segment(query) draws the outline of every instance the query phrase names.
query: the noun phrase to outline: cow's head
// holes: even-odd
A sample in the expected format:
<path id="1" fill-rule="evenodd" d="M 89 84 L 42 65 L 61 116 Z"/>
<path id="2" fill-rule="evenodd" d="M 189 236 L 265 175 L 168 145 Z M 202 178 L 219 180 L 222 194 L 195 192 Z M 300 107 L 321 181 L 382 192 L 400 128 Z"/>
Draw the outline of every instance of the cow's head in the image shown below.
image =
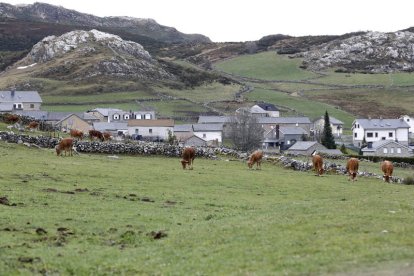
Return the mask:
<path id="1" fill-rule="evenodd" d="M 58 156 L 60 156 L 61 152 L 61 150 L 59 146 L 57 145 L 55 148 L 57 155 Z"/>
<path id="2" fill-rule="evenodd" d="M 351 173 L 352 179 L 355 179 L 357 174 L 356 172 L 353 172 Z"/>
<path id="3" fill-rule="evenodd" d="M 390 182 L 390 176 L 388 175 L 384 175 L 383 178 L 384 178 L 386 182 Z"/>
<path id="4" fill-rule="evenodd" d="M 319 168 L 318 170 L 318 174 L 321 175 L 323 174 L 325 170 L 323 168 Z"/>
<path id="5" fill-rule="evenodd" d="M 249 160 L 247 163 L 249 168 L 252 168 L 253 166 L 253 162 Z"/>
<path id="6" fill-rule="evenodd" d="M 186 169 L 186 166 L 189 162 L 190 161 L 182 160 L 181 161 L 181 162 L 183 169 Z"/>

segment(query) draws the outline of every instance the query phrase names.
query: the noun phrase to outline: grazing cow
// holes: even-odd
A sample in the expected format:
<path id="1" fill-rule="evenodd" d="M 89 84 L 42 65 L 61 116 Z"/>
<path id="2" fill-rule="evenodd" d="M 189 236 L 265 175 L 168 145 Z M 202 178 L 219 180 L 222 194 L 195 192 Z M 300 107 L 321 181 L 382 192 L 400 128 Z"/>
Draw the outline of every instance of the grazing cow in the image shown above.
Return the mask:
<path id="1" fill-rule="evenodd" d="M 319 155 L 313 155 L 312 160 L 313 166 L 317 176 L 321 176 L 324 172 L 323 165 L 323 160 L 321 156 Z"/>
<path id="2" fill-rule="evenodd" d="M 356 158 L 350 158 L 347 162 L 346 166 L 346 170 L 347 170 L 349 176 L 348 180 L 357 181 L 357 179 L 356 179 L 359 167 L 359 160 Z"/>
<path id="3" fill-rule="evenodd" d="M 39 127 L 39 123 L 35 121 L 32 121 L 25 127 L 31 131 L 37 129 Z"/>
<path id="4" fill-rule="evenodd" d="M 188 164 L 188 167 L 191 171 L 193 168 L 193 164 L 195 157 L 195 149 L 191 147 L 185 147 L 182 153 L 182 158 L 181 162 L 183 169 L 186 169 L 186 165 Z"/>
<path id="5" fill-rule="evenodd" d="M 20 117 L 18 115 L 14 114 L 7 114 L 6 116 L 5 114 L 4 121 L 9 124 L 14 124 L 20 121 Z"/>
<path id="6" fill-rule="evenodd" d="M 69 156 L 72 156 L 73 144 L 73 138 L 63 138 L 56 147 L 55 149 L 56 149 L 57 156 L 60 156 L 63 150 L 65 151 L 65 157 L 67 151 L 69 152 Z"/>
<path id="7" fill-rule="evenodd" d="M 256 169 L 261 169 L 261 164 L 263 156 L 263 151 L 259 150 L 256 150 L 250 155 L 248 163 L 247 163 L 249 168 L 251 169 L 256 162 Z"/>
<path id="8" fill-rule="evenodd" d="M 390 182 L 390 178 L 392 177 L 393 169 L 393 165 L 390 161 L 386 160 L 384 160 L 381 165 L 381 170 L 383 171 L 384 175 L 385 176 L 383 176 L 386 182 Z"/>
<path id="9" fill-rule="evenodd" d="M 110 132 L 103 132 L 103 137 L 105 141 L 108 141 L 112 139 L 112 136 Z"/>
<path id="10" fill-rule="evenodd" d="M 89 130 L 89 134 L 90 140 L 93 140 L 95 138 L 100 139 L 103 143 L 104 139 L 103 134 L 99 131 L 95 130 Z"/>
<path id="11" fill-rule="evenodd" d="M 82 140 L 84 135 L 84 133 L 82 131 L 74 129 L 71 129 L 70 132 L 70 136 L 73 138 L 79 138 L 77 139 Z"/>

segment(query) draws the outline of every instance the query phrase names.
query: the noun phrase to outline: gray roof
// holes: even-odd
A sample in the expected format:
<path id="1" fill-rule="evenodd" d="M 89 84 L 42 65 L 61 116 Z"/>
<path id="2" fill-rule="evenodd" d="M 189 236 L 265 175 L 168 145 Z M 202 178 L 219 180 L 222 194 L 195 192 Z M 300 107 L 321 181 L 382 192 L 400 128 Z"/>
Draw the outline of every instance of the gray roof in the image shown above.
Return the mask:
<path id="1" fill-rule="evenodd" d="M 372 143 L 372 147 L 371 148 L 365 147 L 361 149 L 361 151 L 366 152 L 373 152 L 382 147 L 387 145 L 391 143 L 395 144 L 397 146 L 409 149 L 410 148 L 393 140 L 380 140 Z"/>
<path id="2" fill-rule="evenodd" d="M 260 117 L 259 116 L 258 121 L 260 124 L 297 124 L 295 123 L 302 124 L 310 124 L 311 122 L 309 118 L 307 117 Z"/>
<path id="3" fill-rule="evenodd" d="M 110 108 L 96 108 L 89 111 L 95 111 L 101 113 L 103 116 L 107 117 L 109 114 L 109 112 L 124 112 L 124 111 L 120 109 Z"/>
<path id="4" fill-rule="evenodd" d="M 365 129 L 390 129 L 405 128 L 409 128 L 410 126 L 402 119 L 356 119 L 353 123 L 358 122 L 361 127 Z"/>
<path id="5" fill-rule="evenodd" d="M 336 125 L 342 125 L 345 123 L 341 121 L 335 118 L 336 117 L 329 116 L 329 120 L 331 124 Z M 321 120 L 321 119 L 324 120 L 324 116 L 321 116 L 321 117 L 315 120 L 315 122 Z"/>
<path id="6" fill-rule="evenodd" d="M 184 124 L 182 125 L 175 125 L 173 131 L 176 132 L 191 132 L 192 130 L 192 124 Z"/>
<path id="7" fill-rule="evenodd" d="M 219 124 L 193 124 L 193 131 L 196 132 L 200 132 L 217 131 L 222 131 L 223 129 L 223 125 Z"/>
<path id="8" fill-rule="evenodd" d="M 303 128 L 299 127 L 280 127 L 279 130 L 281 132 L 284 134 L 288 134 L 297 135 L 307 134 L 307 133 Z"/>
<path id="9" fill-rule="evenodd" d="M 277 109 L 275 105 L 268 103 L 259 103 L 255 105 L 259 106 L 261 108 L 266 111 L 279 111 L 278 107 Z"/>
<path id="10" fill-rule="evenodd" d="M 199 116 L 198 122 L 199 124 L 210 123 L 222 124 L 228 122 L 230 122 L 231 118 L 230 116 Z"/>
<path id="11" fill-rule="evenodd" d="M 313 146 L 317 144 L 319 144 L 315 141 L 298 141 L 290 147 L 289 150 L 307 150 Z"/>
<path id="12" fill-rule="evenodd" d="M 322 153 L 330 155 L 343 155 L 343 153 L 338 149 L 318 149 L 317 151 L 318 153 Z"/>
<path id="13" fill-rule="evenodd" d="M 16 102 L 20 102 L 22 103 L 27 102 L 34 103 L 34 102 L 38 103 L 42 103 L 42 100 L 37 91 L 0 91 L 0 102 L 9 102 L 13 103 Z"/>
<path id="14" fill-rule="evenodd" d="M 4 103 L 0 102 L 0 111 L 12 111 L 13 109 L 13 103 Z"/>
<path id="15" fill-rule="evenodd" d="M 40 120 L 46 120 L 49 112 L 45 111 L 39 111 L 41 110 L 35 111 L 30 111 L 16 110 L 12 112 L 15 114 L 17 114 L 23 116 L 32 117 L 33 119 Z"/>
<path id="16" fill-rule="evenodd" d="M 111 122 L 112 123 L 104 122 L 94 122 L 93 125 L 94 129 L 100 131 L 112 131 L 123 130 L 127 130 L 128 128 L 127 123 Z"/>

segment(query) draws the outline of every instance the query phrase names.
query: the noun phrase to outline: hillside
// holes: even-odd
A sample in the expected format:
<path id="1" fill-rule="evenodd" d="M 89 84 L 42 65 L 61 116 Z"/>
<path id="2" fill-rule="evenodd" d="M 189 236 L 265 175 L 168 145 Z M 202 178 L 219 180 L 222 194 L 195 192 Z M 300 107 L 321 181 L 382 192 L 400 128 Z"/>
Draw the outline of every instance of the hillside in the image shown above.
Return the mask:
<path id="1" fill-rule="evenodd" d="M 152 19 L 145 19 L 126 17 L 99 17 L 92 15 L 79 12 L 61 7 L 37 2 L 31 5 L 21 5 L 15 6 L 8 4 L 0 3 L 0 18 L 7 18 L 26 21 L 50 23 L 65 25 L 86 26 L 94 28 L 100 27 L 120 29 L 138 35 L 150 37 L 156 40 L 169 43 L 178 42 L 189 42 L 193 41 L 210 42 L 210 39 L 200 34 L 185 34 L 178 31 L 172 27 L 162 26 Z"/>

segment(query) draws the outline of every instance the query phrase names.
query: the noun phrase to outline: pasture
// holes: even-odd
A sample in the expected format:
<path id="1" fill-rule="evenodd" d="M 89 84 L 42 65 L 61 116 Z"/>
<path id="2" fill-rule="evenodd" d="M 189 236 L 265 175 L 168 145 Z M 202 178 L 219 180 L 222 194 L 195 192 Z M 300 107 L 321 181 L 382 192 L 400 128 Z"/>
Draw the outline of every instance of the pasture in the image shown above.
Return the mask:
<path id="1" fill-rule="evenodd" d="M 202 275 L 255 274 L 259 275 L 280 274 L 303 275 L 373 273 L 407 274 L 413 270 L 414 220 L 414 195 L 412 186 L 385 183 L 375 178 L 361 178 L 355 183 L 348 182 L 345 175 L 327 175 L 316 178 L 312 173 L 298 172 L 282 168 L 278 164 L 263 163 L 261 171 L 249 170 L 245 162 L 195 158 L 194 170 L 183 170 L 178 158 L 94 155 L 84 154 L 72 157 L 58 157 L 51 149 L 38 149 L 0 142 L 1 169 L 0 182 L 0 274 L 73 274 L 77 275 L 116 274 Z"/>

